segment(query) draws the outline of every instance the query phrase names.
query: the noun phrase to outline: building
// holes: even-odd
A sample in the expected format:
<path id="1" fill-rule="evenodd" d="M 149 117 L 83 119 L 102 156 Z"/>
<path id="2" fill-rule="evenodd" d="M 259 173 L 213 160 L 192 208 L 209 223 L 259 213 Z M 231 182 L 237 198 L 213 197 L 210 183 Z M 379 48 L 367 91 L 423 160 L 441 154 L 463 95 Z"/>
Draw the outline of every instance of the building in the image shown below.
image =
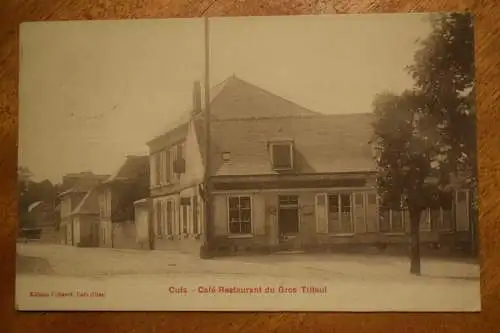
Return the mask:
<path id="1" fill-rule="evenodd" d="M 127 156 L 125 161 L 115 174 L 105 181 L 101 183 L 97 189 L 99 205 L 99 226 L 100 234 L 99 245 L 102 247 L 125 248 L 140 248 L 141 245 L 137 238 L 137 232 L 135 223 L 134 202 L 140 199 L 146 198 L 149 194 L 149 160 L 148 156 Z"/>
<path id="2" fill-rule="evenodd" d="M 69 174 L 63 177 L 62 187 L 64 191 L 59 194 L 60 202 L 60 211 L 61 219 L 59 231 L 61 243 L 75 246 L 97 246 L 99 237 L 99 214 L 97 192 L 94 188 L 109 177 L 109 175 L 97 175 L 90 172 L 83 172 L 81 173 Z"/>
<path id="3" fill-rule="evenodd" d="M 231 77 L 211 91 L 211 127 L 210 170 L 213 219 L 211 244 L 218 254 L 253 252 L 269 252 L 283 250 L 325 250 L 353 244 L 368 245 L 407 244 L 408 216 L 404 209 L 390 210 L 380 206 L 376 191 L 376 167 L 371 143 L 372 131 L 372 114 L 325 115 L 313 112 L 235 77 Z M 149 142 L 151 175 L 150 180 L 152 222 L 156 248 L 174 248 L 189 251 L 198 251 L 204 231 L 203 201 L 199 190 L 204 178 L 204 161 L 207 155 L 204 148 L 204 113 L 200 106 L 199 86 L 195 85 L 193 92 L 193 111 L 178 126 Z M 426 211 L 421 222 L 421 239 L 423 243 L 436 244 L 471 240 L 471 215 L 469 190 L 458 187 L 437 206 Z"/>

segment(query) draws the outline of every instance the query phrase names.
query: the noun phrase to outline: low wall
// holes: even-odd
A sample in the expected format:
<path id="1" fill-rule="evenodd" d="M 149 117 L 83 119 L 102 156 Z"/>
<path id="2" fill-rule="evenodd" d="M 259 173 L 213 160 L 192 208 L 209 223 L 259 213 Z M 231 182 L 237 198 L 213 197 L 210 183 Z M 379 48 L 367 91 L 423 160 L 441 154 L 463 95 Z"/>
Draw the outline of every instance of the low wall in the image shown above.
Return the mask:
<path id="1" fill-rule="evenodd" d="M 142 244 L 138 242 L 136 236 L 137 232 L 135 224 L 132 222 L 125 222 L 121 223 L 113 223 L 113 231 L 112 240 L 113 248 L 132 249 L 139 249 L 143 248 Z"/>

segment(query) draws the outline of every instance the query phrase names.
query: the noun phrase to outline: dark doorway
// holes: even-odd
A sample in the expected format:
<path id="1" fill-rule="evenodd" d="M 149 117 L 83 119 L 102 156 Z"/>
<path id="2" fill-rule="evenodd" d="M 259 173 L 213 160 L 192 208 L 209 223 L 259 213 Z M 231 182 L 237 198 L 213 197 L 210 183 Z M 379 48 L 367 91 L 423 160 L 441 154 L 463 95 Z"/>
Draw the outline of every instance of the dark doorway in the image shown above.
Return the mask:
<path id="1" fill-rule="evenodd" d="M 279 209 L 278 214 L 278 219 L 279 231 L 280 235 L 291 235 L 299 233 L 299 226 L 298 203 L 298 196 L 294 195 L 288 195 L 284 196 L 278 196 L 278 205 Z"/>

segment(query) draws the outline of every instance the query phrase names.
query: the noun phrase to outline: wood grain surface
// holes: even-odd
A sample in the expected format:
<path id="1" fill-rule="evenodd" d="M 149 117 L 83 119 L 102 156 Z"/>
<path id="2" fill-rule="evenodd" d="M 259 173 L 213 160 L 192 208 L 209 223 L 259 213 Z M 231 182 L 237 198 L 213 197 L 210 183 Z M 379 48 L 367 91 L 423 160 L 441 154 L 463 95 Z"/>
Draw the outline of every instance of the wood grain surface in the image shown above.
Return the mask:
<path id="1" fill-rule="evenodd" d="M 333 0 L 198 0 L 0 0 L 0 262 L 0 332 L 83 332 L 210 332 L 409 332 L 500 332 L 500 123 L 499 102 L 500 67 L 498 63 L 500 47 L 500 1 L 446 0 Z M 399 313 L 388 314 L 304 313 L 69 313 L 16 313 L 14 309 L 15 245 L 15 233 L 17 220 L 16 178 L 18 99 L 18 24 L 25 21 L 130 18 L 155 18 L 212 16 L 279 15 L 335 13 L 442 11 L 466 11 L 475 13 L 478 117 L 481 252 L 482 272 L 481 280 L 483 312 L 475 314 L 421 314 Z"/>

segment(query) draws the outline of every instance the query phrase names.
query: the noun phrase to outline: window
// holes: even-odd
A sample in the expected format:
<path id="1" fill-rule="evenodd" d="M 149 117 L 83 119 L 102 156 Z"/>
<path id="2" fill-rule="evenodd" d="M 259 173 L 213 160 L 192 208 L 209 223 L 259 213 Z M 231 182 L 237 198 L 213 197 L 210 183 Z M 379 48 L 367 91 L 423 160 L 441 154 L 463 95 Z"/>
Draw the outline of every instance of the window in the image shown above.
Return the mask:
<path id="1" fill-rule="evenodd" d="M 182 230 L 183 234 L 187 234 L 188 232 L 188 205 L 182 205 Z"/>
<path id="2" fill-rule="evenodd" d="M 156 153 L 154 156 L 155 163 L 156 169 L 155 185 L 159 185 L 161 182 L 161 177 L 162 171 L 161 173 L 162 166 L 161 155 L 160 153 Z"/>
<path id="3" fill-rule="evenodd" d="M 380 232 L 387 233 L 404 233 L 404 214 L 402 209 L 390 209 L 387 207 L 381 207 L 379 211 L 379 226 Z"/>
<path id="4" fill-rule="evenodd" d="M 279 170 L 287 170 L 293 168 L 293 151 L 291 143 L 273 143 L 272 146 L 272 160 L 274 169 Z"/>
<path id="5" fill-rule="evenodd" d="M 101 218 L 104 218 L 106 214 L 106 201 L 105 192 L 104 192 L 99 195 L 99 214 Z"/>
<path id="6" fill-rule="evenodd" d="M 180 160 L 184 159 L 184 143 L 180 143 L 177 147 L 177 159 Z"/>
<path id="7" fill-rule="evenodd" d="M 225 162 L 230 162 L 231 158 L 231 153 L 229 152 L 223 152 L 222 155 L 222 160 Z"/>
<path id="8" fill-rule="evenodd" d="M 163 236 L 163 232 L 162 213 L 162 207 L 160 199 L 155 202 L 155 211 L 156 227 L 156 231 L 158 238 L 161 238 Z"/>
<path id="9" fill-rule="evenodd" d="M 196 196 L 193 196 L 192 199 L 192 203 L 193 203 L 192 207 L 193 221 L 193 234 L 197 234 L 199 233 L 198 218 L 198 201 Z"/>
<path id="10" fill-rule="evenodd" d="M 251 233 L 251 220 L 252 216 L 251 211 L 251 200 L 249 196 L 239 196 L 237 197 L 229 197 L 229 232 L 233 234 L 247 234 Z"/>
<path id="11" fill-rule="evenodd" d="M 173 204 L 171 200 L 167 201 L 166 214 L 167 212 L 167 233 L 168 235 L 172 235 L 173 233 Z"/>
<path id="12" fill-rule="evenodd" d="M 169 178 L 171 181 L 172 182 L 176 176 L 175 172 L 175 165 L 174 165 L 177 158 L 178 150 L 174 148 L 171 148 L 169 154 Z"/>
<path id="13" fill-rule="evenodd" d="M 166 150 L 165 153 L 165 173 L 166 183 L 170 183 L 172 180 L 171 174 L 171 170 L 172 166 L 171 165 L 171 152 L 168 150 Z"/>
<path id="14" fill-rule="evenodd" d="M 354 232 L 352 217 L 352 210 L 351 193 L 342 193 L 338 194 L 332 194 L 328 196 L 328 233 L 345 234 L 349 234 Z"/>
<path id="15" fill-rule="evenodd" d="M 354 229 L 356 233 L 367 232 L 366 213 L 365 200 L 365 196 L 364 192 L 358 192 L 354 193 L 353 192 L 354 210 L 353 218 L 354 222 Z"/>

